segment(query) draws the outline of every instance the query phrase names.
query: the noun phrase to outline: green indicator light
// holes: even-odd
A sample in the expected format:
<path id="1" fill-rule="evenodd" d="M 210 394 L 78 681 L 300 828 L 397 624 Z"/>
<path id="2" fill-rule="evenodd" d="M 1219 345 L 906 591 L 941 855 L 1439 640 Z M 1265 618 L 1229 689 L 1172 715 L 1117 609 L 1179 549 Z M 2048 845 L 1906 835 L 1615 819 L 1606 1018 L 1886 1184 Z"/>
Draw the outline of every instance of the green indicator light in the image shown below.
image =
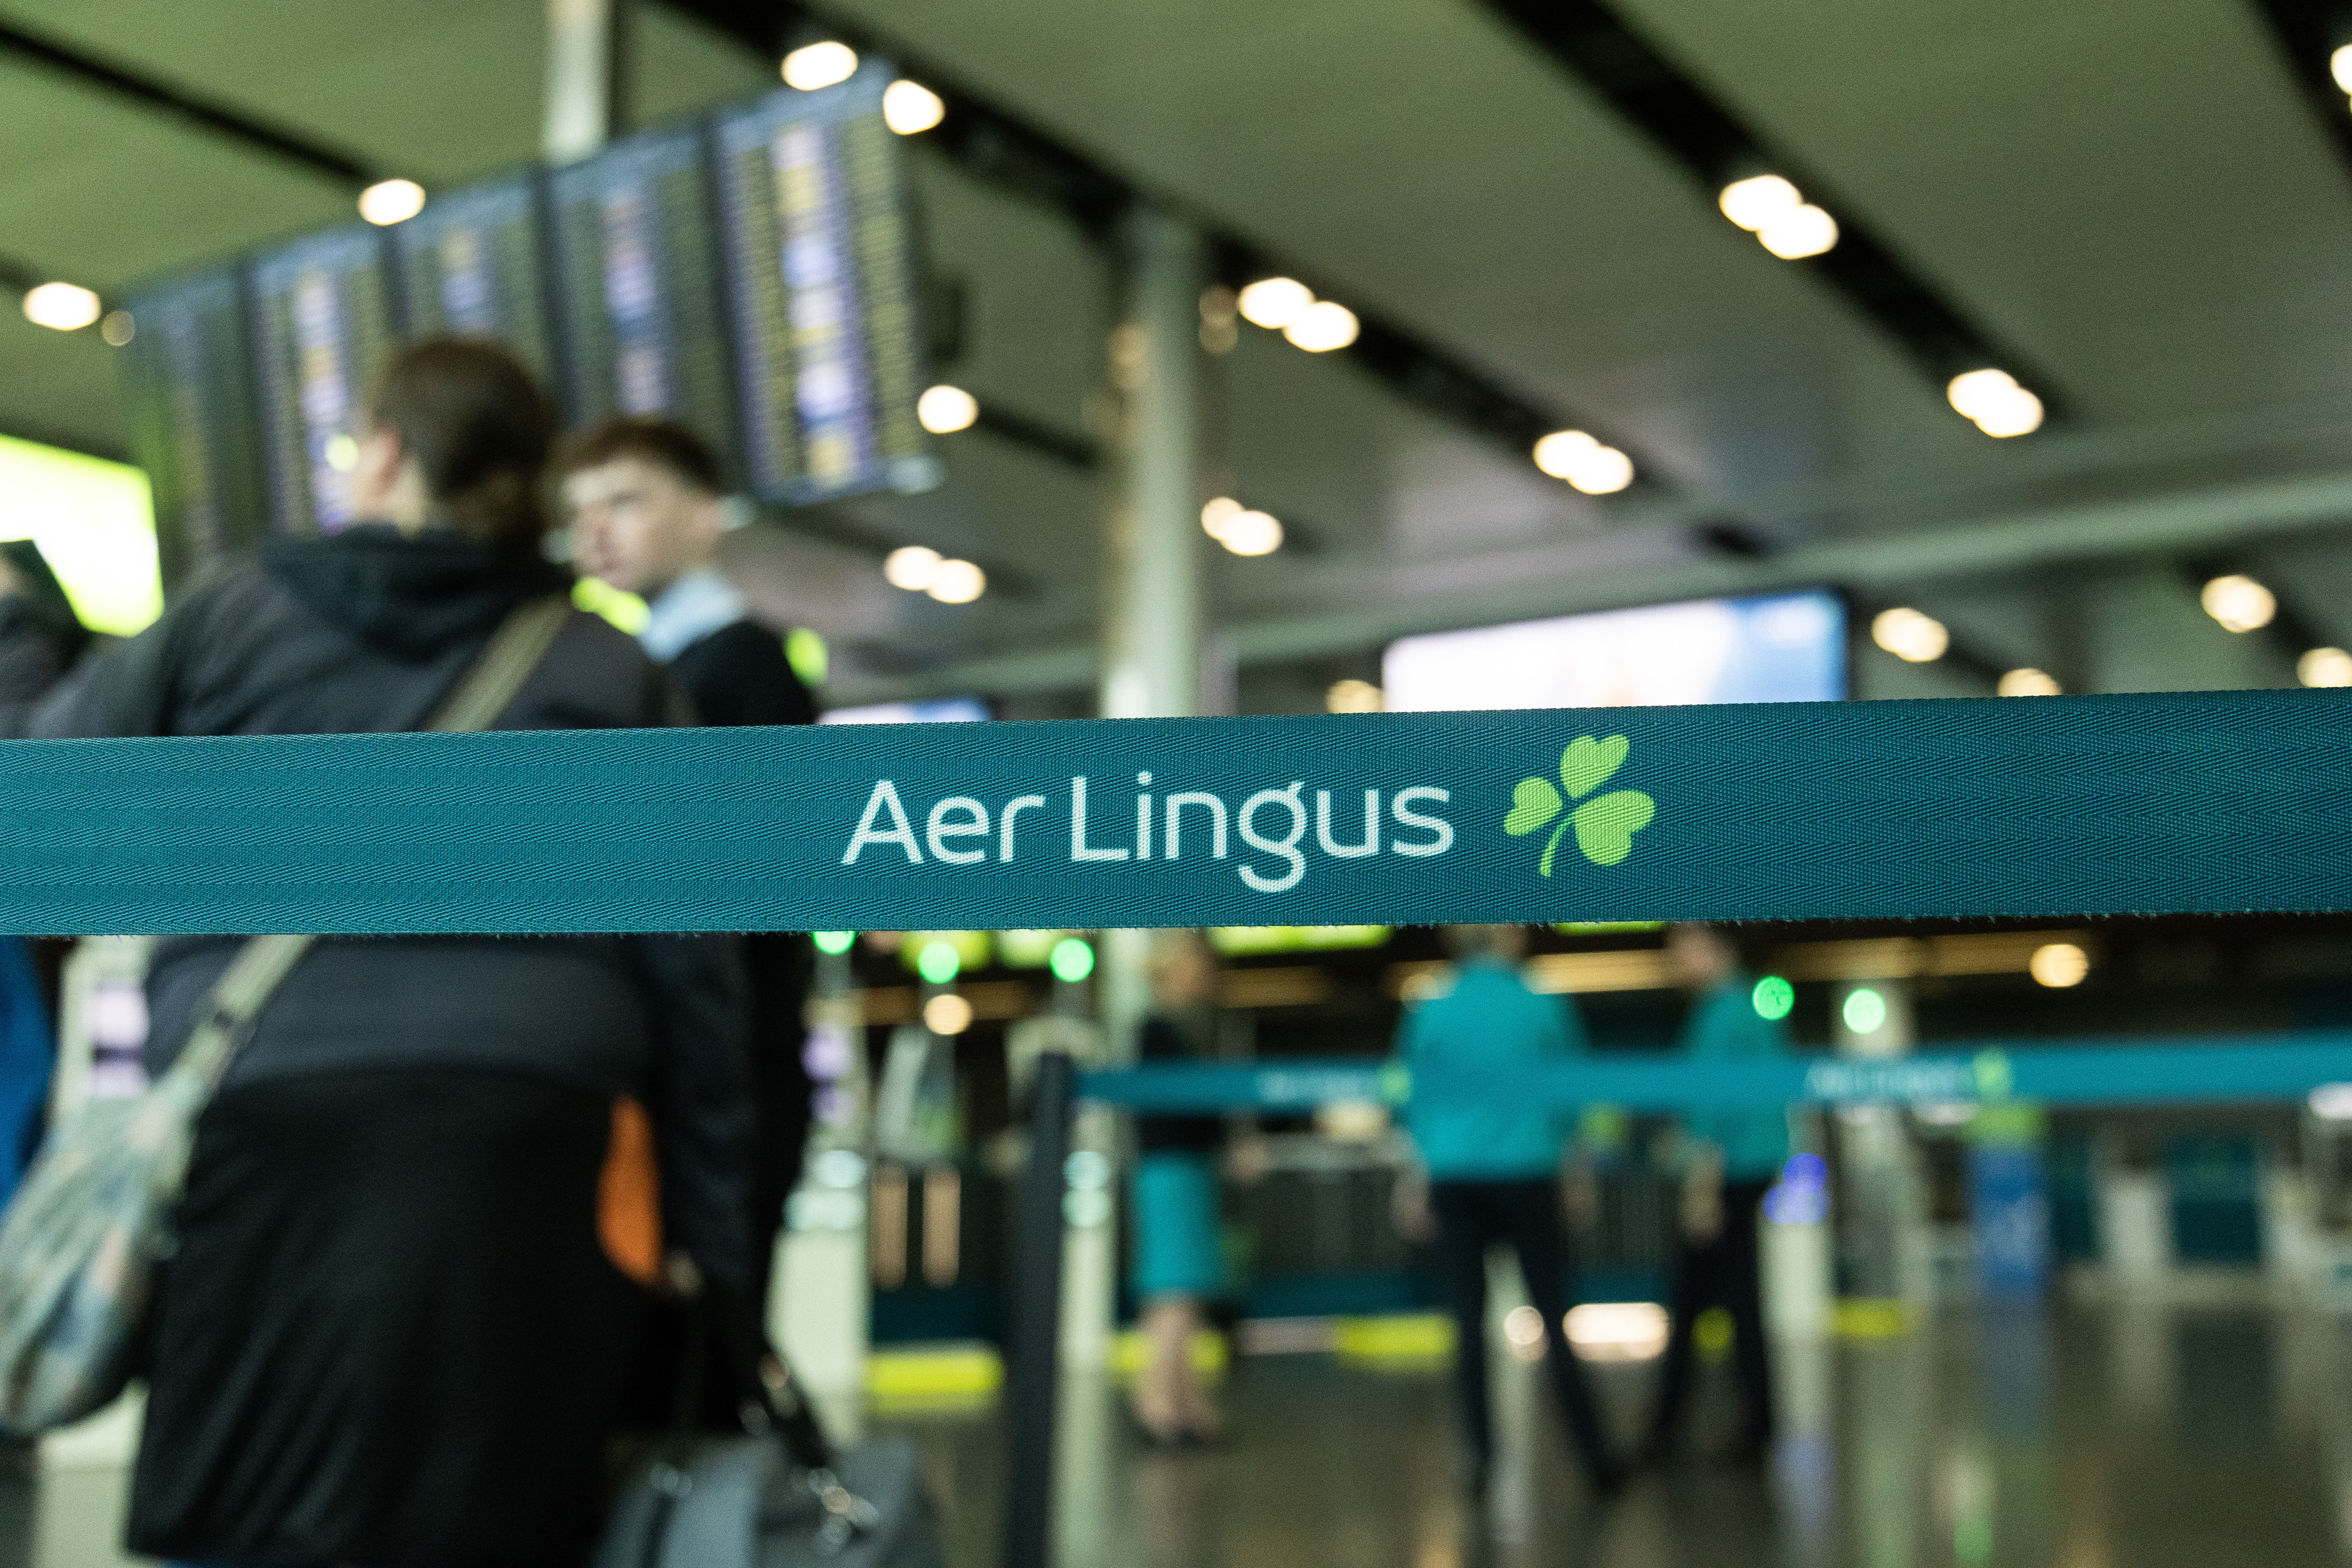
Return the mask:
<path id="1" fill-rule="evenodd" d="M 1854 1035 L 1864 1036 L 1875 1033 L 1886 1021 L 1887 1006 L 1884 996 L 1876 990 L 1867 987 L 1858 987 L 1848 994 L 1843 1004 L 1843 1016 L 1846 1027 Z"/>
<path id="2" fill-rule="evenodd" d="M 918 961 L 918 971 L 924 981 L 933 984 L 947 984 L 956 980 L 961 966 L 961 957 L 954 944 L 944 941 L 936 941 L 926 945 L 920 952 Z"/>
<path id="3" fill-rule="evenodd" d="M 819 931 L 812 933 L 814 943 L 818 952 L 829 955 L 837 955 L 847 952 L 855 943 L 856 932 L 845 931 Z"/>
<path id="4" fill-rule="evenodd" d="M 1755 1012 L 1762 1020 L 1776 1021 L 1784 1018 L 1792 1011 L 1794 997 L 1793 987 L 1787 979 L 1775 975 L 1768 975 L 1758 981 L 1751 993 L 1751 1002 Z"/>
<path id="5" fill-rule="evenodd" d="M 1065 983 L 1075 984 L 1087 980 L 1095 968 L 1096 953 L 1088 942 L 1074 937 L 1067 937 L 1057 942 L 1051 950 L 1049 960 L 1050 968 L 1056 979 Z"/>

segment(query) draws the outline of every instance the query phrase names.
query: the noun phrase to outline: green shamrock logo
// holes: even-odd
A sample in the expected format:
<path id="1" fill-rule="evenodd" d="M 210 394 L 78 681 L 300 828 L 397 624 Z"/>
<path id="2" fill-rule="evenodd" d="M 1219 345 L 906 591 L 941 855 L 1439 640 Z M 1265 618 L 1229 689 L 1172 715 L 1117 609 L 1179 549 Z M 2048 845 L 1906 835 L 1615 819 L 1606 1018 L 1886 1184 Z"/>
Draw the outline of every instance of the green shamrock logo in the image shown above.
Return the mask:
<path id="1" fill-rule="evenodd" d="M 1538 831 L 1562 816 L 1567 799 L 1580 801 L 1550 834 L 1539 863 L 1539 874 L 1549 878 L 1559 840 L 1572 826 L 1580 851 L 1594 865 L 1610 866 L 1622 862 L 1631 853 L 1633 835 L 1650 824 L 1655 815 L 1655 802 L 1641 791 L 1621 790 L 1586 799 L 1622 767 L 1631 749 L 1628 737 L 1618 735 L 1601 740 L 1582 735 L 1562 752 L 1559 771 L 1560 789 L 1540 776 L 1523 778 L 1514 789 L 1513 805 L 1503 823 L 1507 833 L 1517 837 Z"/>

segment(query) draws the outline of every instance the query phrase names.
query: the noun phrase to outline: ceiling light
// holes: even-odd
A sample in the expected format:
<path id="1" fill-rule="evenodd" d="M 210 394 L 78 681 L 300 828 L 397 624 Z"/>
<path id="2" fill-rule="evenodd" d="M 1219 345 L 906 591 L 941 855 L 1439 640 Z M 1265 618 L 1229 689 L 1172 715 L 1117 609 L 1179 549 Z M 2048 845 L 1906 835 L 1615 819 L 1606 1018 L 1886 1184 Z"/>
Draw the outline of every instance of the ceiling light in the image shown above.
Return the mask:
<path id="1" fill-rule="evenodd" d="M 884 563 L 884 575 L 892 585 L 909 591 L 920 591 L 929 587 L 935 578 L 943 558 L 937 551 L 919 545 L 910 545 L 892 551 Z"/>
<path id="2" fill-rule="evenodd" d="M 917 410 L 919 421 L 928 432 L 937 435 L 950 434 L 969 428 L 978 418 L 979 406 L 973 395 L 959 387 L 942 384 L 927 388 L 919 397 Z"/>
<path id="3" fill-rule="evenodd" d="M 2352 1121 L 2352 1083 L 2337 1082 L 2318 1086 L 2309 1095 L 2307 1103 L 2313 1114 L 2323 1121 Z"/>
<path id="4" fill-rule="evenodd" d="M 2063 989 L 2077 985 L 2086 977 L 2090 964 L 2085 952 L 2076 944 L 2061 942 L 2043 945 L 2035 951 L 2029 961 L 2029 973 L 2036 983 L 2047 988 Z"/>
<path id="5" fill-rule="evenodd" d="M 883 98 L 883 112 L 886 124 L 894 132 L 902 135 L 917 134 L 940 125 L 945 115 L 945 102 L 936 92 L 911 79 L 902 79 L 892 82 L 886 89 Z"/>
<path id="6" fill-rule="evenodd" d="M 375 183 L 362 192 L 358 199 L 358 210 L 364 220 L 378 226 L 396 225 L 416 216 L 426 204 L 426 194 L 422 186 L 413 180 L 395 178 Z"/>
<path id="7" fill-rule="evenodd" d="M 2010 373 L 1993 367 L 1964 373 L 1948 383 L 1948 399 L 1956 411 L 1971 419 L 1987 434 L 2001 438 L 2031 433 L 2042 424 L 2044 411 L 2042 400 L 2021 385 Z"/>
<path id="8" fill-rule="evenodd" d="M 1502 1331 L 1510 1353 L 1517 1359 L 1532 1362 L 1542 1359 L 1547 1337 L 1543 1315 L 1534 1307 L 1523 1304 L 1512 1308 L 1504 1317 Z"/>
<path id="9" fill-rule="evenodd" d="M 2352 93 L 2352 44 L 2347 44 L 2336 48 L 2330 57 L 2330 73 L 2337 86 L 2347 93 Z"/>
<path id="10" fill-rule="evenodd" d="M 1633 466 L 1627 456 L 1580 429 L 1552 432 L 1537 441 L 1533 449 L 1533 459 L 1541 471 L 1564 480 L 1585 494 L 1609 494 L 1627 487 L 1633 475 Z"/>
<path id="11" fill-rule="evenodd" d="M 782 79 L 790 86 L 800 90 L 815 90 L 845 81 L 856 73 L 859 61 L 856 51 L 844 43 L 829 40 L 803 46 L 786 54 L 782 64 Z"/>
<path id="12" fill-rule="evenodd" d="M 1222 540 L 1225 528 L 1230 521 L 1246 510 L 1239 501 L 1228 497 L 1219 496 L 1203 504 L 1201 514 L 1201 522 L 1204 531 L 1213 538 Z"/>
<path id="13" fill-rule="evenodd" d="M 2242 634 L 2268 626 L 2276 613 L 2276 599 L 2270 590 L 2255 580 L 2243 574 L 2231 574 L 2214 578 L 2204 585 L 2200 597 L 2203 610 L 2228 631 Z"/>
<path id="14" fill-rule="evenodd" d="M 78 331 L 99 320 L 103 308 L 100 298 L 93 290 L 64 281 L 50 281 L 36 286 L 23 296 L 23 312 L 28 322 L 62 331 Z"/>
<path id="15" fill-rule="evenodd" d="M 942 993 L 932 997 L 924 1004 L 922 1016 L 926 1027 L 935 1034 L 950 1037 L 960 1035 L 969 1028 L 973 1019 L 972 1005 L 962 996 L 952 993 Z"/>
<path id="16" fill-rule="evenodd" d="M 1360 331 L 1359 320 L 1351 310 L 1333 301 L 1322 300 L 1307 305 L 1284 330 L 1284 336 L 1296 346 L 1309 353 L 1325 353 L 1345 348 L 1356 341 Z"/>
<path id="17" fill-rule="evenodd" d="M 2011 670 L 2002 675 L 1997 684 L 1997 695 L 2003 697 L 2042 697 L 2061 695 L 2062 687 L 2055 679 L 2042 670 L 2028 667 Z"/>
<path id="18" fill-rule="evenodd" d="M 1281 547 L 1285 535 L 1283 525 L 1271 514 L 1258 510 L 1244 510 L 1229 518 L 1215 536 L 1223 546 L 1234 554 L 1250 557 L 1270 554 Z"/>
<path id="19" fill-rule="evenodd" d="M 1900 658 L 1916 663 L 1931 662 L 1942 657 L 1949 644 L 1948 631 L 1940 622 L 1913 607 L 1894 607 L 1879 613 L 1872 623 L 1872 637 L 1878 647 Z"/>
<path id="20" fill-rule="evenodd" d="M 2352 653 L 2339 647 L 2328 647 L 2308 650 L 2297 662 L 2297 677 L 2302 685 L 2310 688 L 2336 688 L 2352 687 Z"/>
<path id="21" fill-rule="evenodd" d="M 1587 1302 L 1570 1309 L 1565 1315 L 1562 1327 L 1565 1339 L 1580 1360 L 1611 1363 L 1646 1361 L 1662 1355 L 1668 1342 L 1670 1323 L 1666 1309 L 1650 1301 Z"/>
<path id="22" fill-rule="evenodd" d="M 1800 259 L 1824 254 L 1835 247 L 1840 234 L 1834 219 L 1824 210 L 1808 203 L 1771 216 L 1758 232 L 1758 237 L 1766 249 L 1781 259 Z"/>
<path id="23" fill-rule="evenodd" d="M 1793 184 L 1778 174 L 1762 174 L 1733 182 L 1723 188 L 1717 200 L 1724 216 L 1743 230 L 1760 231 L 1770 220 L 1802 205 L 1801 193 Z"/>
<path id="24" fill-rule="evenodd" d="M 985 572 L 974 563 L 958 559 L 949 559 L 940 562 L 925 590 L 934 600 L 950 605 L 969 604 L 980 598 L 986 590 Z"/>
<path id="25" fill-rule="evenodd" d="M 103 339 L 109 345 L 119 348 L 128 345 L 135 336 L 136 323 L 131 312 L 123 310 L 117 310 L 108 313 L 100 321 L 100 332 Z"/>
<path id="26" fill-rule="evenodd" d="M 1286 276 L 1260 279 L 1241 289 L 1235 301 L 1242 316 L 1255 325 L 1270 330 L 1280 330 L 1287 326 L 1315 303 L 1313 293 L 1304 285 Z"/>
<path id="27" fill-rule="evenodd" d="M 1379 686 L 1364 679 L 1349 678 L 1335 682 L 1327 691 L 1327 710 L 1335 713 L 1360 713 L 1381 711 L 1384 708 L 1384 693 Z"/>

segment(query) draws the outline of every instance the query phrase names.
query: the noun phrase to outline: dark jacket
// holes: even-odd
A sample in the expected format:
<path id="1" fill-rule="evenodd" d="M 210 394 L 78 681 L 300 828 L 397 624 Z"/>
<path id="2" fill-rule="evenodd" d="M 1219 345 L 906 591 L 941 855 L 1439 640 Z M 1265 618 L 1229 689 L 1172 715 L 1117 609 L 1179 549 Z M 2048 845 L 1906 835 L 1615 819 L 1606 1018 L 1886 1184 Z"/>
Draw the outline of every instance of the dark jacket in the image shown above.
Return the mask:
<path id="1" fill-rule="evenodd" d="M 688 696 L 703 723 L 714 726 L 808 724 L 817 721 L 815 701 L 786 658 L 781 639 L 769 629 L 747 618 L 723 626 L 687 646 L 669 665 L 672 675 Z"/>
<path id="2" fill-rule="evenodd" d="M 745 1091 L 743 980 L 736 942 L 727 937 L 338 938 L 318 945 L 280 988 L 230 1075 L 233 1085 L 334 1069 L 442 1064 L 523 1069 L 608 1094 L 637 1094 L 656 1115 L 668 1235 L 716 1275 L 741 1281 L 750 1270 L 744 1188 L 750 1130 Z M 371 524 L 324 540 L 272 542 L 258 563 L 186 592 L 149 630 L 88 660 L 38 702 L 0 704 L 6 732 L 38 738 L 402 731 L 421 728 L 517 603 L 567 585 L 551 566 L 505 562 L 454 532 L 407 536 Z M 655 727 L 679 721 L 687 712 L 667 679 L 627 637 L 588 615 L 575 615 L 495 727 L 501 730 Z M 184 1047 L 195 1008 L 239 946 L 235 938 L 166 938 L 151 963 L 149 1068 L 160 1072 Z M 16 647 L 17 623 L 0 612 L 0 669 Z"/>

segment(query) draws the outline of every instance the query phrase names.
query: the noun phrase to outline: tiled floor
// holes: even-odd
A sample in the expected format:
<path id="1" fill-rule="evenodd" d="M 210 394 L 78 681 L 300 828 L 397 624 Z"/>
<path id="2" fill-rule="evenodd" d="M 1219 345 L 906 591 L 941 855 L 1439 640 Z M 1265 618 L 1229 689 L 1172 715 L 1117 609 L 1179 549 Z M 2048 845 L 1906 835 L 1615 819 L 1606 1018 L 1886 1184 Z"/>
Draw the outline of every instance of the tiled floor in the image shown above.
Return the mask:
<path id="1" fill-rule="evenodd" d="M 2133 1314 L 2108 1311 L 2053 1314 L 1949 1313 L 1927 1331 L 1784 1358 L 1788 1434 L 1770 1472 L 1727 1471 L 1700 1463 L 1640 1481 L 1616 1503 L 1595 1505 L 1568 1468 L 1555 1423 L 1524 1368 L 1507 1363 L 1498 1410 L 1509 1451 L 1486 1500 L 1459 1492 L 1444 1383 L 1428 1371 L 1352 1370 L 1316 1357 L 1253 1359 L 1228 1392 L 1236 1436 L 1223 1451 L 1198 1455 L 1139 1454 L 1099 1384 L 1066 1389 L 1059 1568 L 1594 1568 L 2026 1565 L 2041 1568 L 2277 1568 L 2352 1563 L 2352 1322 L 2241 1310 Z M 0 1481 L 0 1568 L 110 1568 L 121 1471 L 81 1467 Z M 985 1568 L 995 1561 L 1003 1450 L 993 1415 L 889 1421 L 919 1440 L 948 1515 L 953 1568 Z M 1646 1394 L 1647 1367 L 1602 1368 L 1612 1413 L 1630 1428 Z"/>

